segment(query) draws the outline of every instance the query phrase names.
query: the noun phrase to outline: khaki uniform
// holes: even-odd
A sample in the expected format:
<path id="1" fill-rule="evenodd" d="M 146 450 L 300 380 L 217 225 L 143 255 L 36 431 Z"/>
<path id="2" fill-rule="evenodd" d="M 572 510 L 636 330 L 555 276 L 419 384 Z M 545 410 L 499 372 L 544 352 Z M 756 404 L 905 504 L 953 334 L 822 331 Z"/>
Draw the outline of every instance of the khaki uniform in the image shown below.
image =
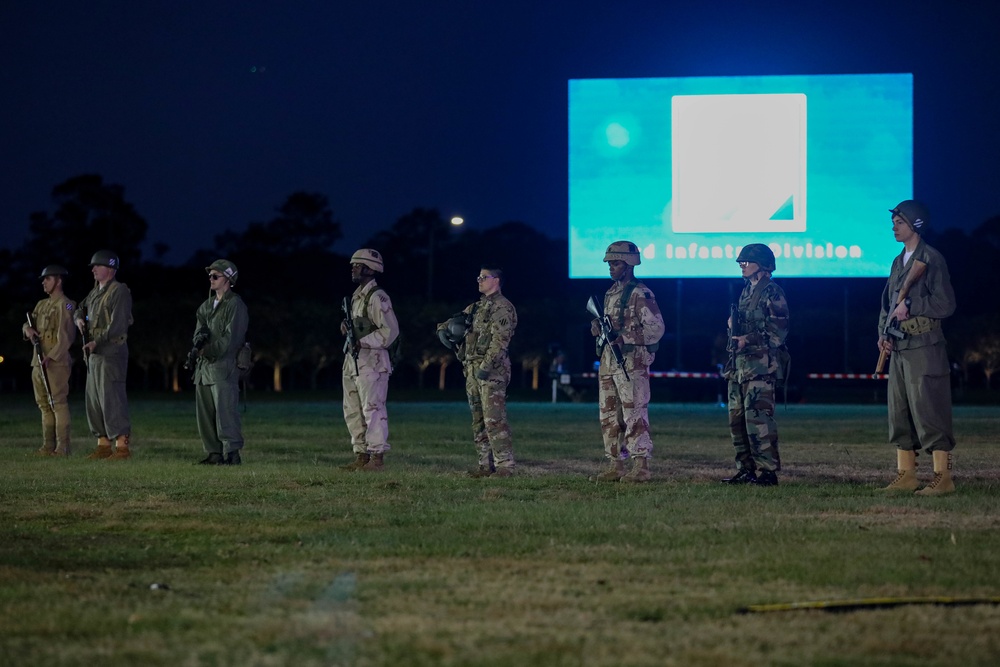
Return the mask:
<path id="1" fill-rule="evenodd" d="M 388 348 L 399 335 L 399 327 L 389 296 L 379 288 L 374 279 L 356 289 L 351 300 L 351 311 L 355 326 L 355 335 L 360 347 L 355 371 L 355 361 L 350 353 L 346 354 L 342 371 L 344 419 L 351 437 L 352 450 L 357 454 L 381 454 L 389 450 L 386 403 L 389 377 L 392 371 Z"/>
<path id="2" fill-rule="evenodd" d="M 890 314 L 895 308 L 895 298 L 915 260 L 927 263 L 926 273 L 910 289 L 910 318 L 899 325 L 907 336 L 902 340 L 894 340 L 894 349 L 890 358 L 888 388 L 889 441 L 900 450 L 951 451 L 955 446 L 952 425 L 950 370 L 941 321 L 955 312 L 956 302 L 946 262 L 941 254 L 921 239 L 909 261 L 904 265 L 903 259 L 905 251 L 895 258 L 882 296 L 878 330 L 881 337 Z"/>
<path id="3" fill-rule="evenodd" d="M 606 344 L 600 352 L 599 385 L 599 411 L 605 454 L 612 461 L 640 458 L 648 459 L 652 457 L 653 445 L 649 432 L 648 407 L 650 399 L 649 369 L 654 360 L 658 343 L 664 333 L 665 325 L 653 293 L 642 282 L 622 283 L 616 281 L 605 294 L 604 311 L 615 329 L 623 337 L 622 352 L 630 380 L 614 358 L 610 344 Z M 622 298 L 628 285 L 632 290 L 623 309 Z"/>
<path id="4" fill-rule="evenodd" d="M 747 345 L 735 354 L 735 366 L 727 365 L 724 375 L 728 381 L 728 402 L 729 422 L 737 469 L 775 471 L 781 470 L 777 424 L 774 419 L 776 378 L 781 370 L 781 357 L 789 326 L 789 310 L 783 290 L 766 275 L 762 276 L 755 286 L 748 280 L 738 302 L 739 322 L 734 323 L 734 335 L 747 336 Z"/>
<path id="5" fill-rule="evenodd" d="M 36 355 L 32 354 L 32 383 L 36 402 L 41 412 L 42 420 L 43 446 L 40 451 L 48 453 L 70 454 L 70 430 L 71 420 L 68 405 L 69 382 L 72 364 L 69 350 L 76 337 L 76 329 L 72 319 L 77 304 L 63 295 L 44 299 L 37 303 L 32 313 L 32 319 L 38 332 L 43 356 L 49 360 L 44 371 L 40 365 Z M 54 406 L 49 404 L 42 373 L 47 376 Z"/>
<path id="6" fill-rule="evenodd" d="M 97 284 L 81 303 L 75 314 L 77 320 L 83 320 L 83 309 L 86 308 L 87 326 L 87 340 L 96 342 L 95 350 L 89 355 L 85 399 L 88 421 L 92 434 L 100 438 L 105 437 L 113 441 L 119 436 L 130 436 L 131 428 L 126 389 L 126 380 L 128 360 L 127 331 L 132 322 L 132 298 L 127 286 L 112 278 L 103 289 Z"/>
<path id="7" fill-rule="evenodd" d="M 214 293 L 197 309 L 195 337 L 202 331 L 209 331 L 208 341 L 202 349 L 194 370 L 194 381 L 196 393 L 196 415 L 199 432 L 205 452 L 226 455 L 242 449 L 244 443 L 238 406 L 240 372 L 236 364 L 237 353 L 244 346 L 248 324 L 248 313 L 245 304 L 237 294 L 231 290 L 226 292 L 217 304 Z"/>
<path id="8" fill-rule="evenodd" d="M 471 414 L 474 442 L 478 455 L 479 465 L 488 469 L 493 467 L 513 470 L 515 466 L 511 432 L 506 414 L 506 390 L 511 377 L 511 364 L 508 349 L 517 325 L 517 313 L 512 303 L 498 291 L 490 295 L 484 295 L 475 303 L 468 306 L 463 312 L 473 314 L 472 323 L 462 343 L 457 346 L 457 356 L 462 362 Z"/>

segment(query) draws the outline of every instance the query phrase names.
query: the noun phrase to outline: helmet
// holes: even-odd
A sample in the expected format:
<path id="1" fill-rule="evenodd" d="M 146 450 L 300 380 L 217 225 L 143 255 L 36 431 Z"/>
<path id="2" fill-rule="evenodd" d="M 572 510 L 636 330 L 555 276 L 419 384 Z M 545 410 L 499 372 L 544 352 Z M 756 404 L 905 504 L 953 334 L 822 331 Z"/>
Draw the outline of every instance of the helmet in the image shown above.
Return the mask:
<path id="1" fill-rule="evenodd" d="M 373 249 L 363 248 L 356 251 L 352 256 L 350 260 L 350 264 L 361 264 L 379 273 L 383 273 L 383 259 L 380 253 Z"/>
<path id="2" fill-rule="evenodd" d="M 930 220 L 929 212 L 926 206 L 919 202 L 912 200 L 904 200 L 898 204 L 895 208 L 889 211 L 894 215 L 898 215 L 919 234 L 925 233 L 929 226 Z"/>
<path id="3" fill-rule="evenodd" d="M 92 257 L 89 264 L 91 267 L 96 265 L 105 266 L 112 269 L 118 270 L 120 267 L 120 261 L 117 254 L 110 250 L 98 250 Z"/>
<path id="4" fill-rule="evenodd" d="M 60 265 L 53 264 L 45 267 L 39 277 L 44 278 L 48 276 L 65 276 L 70 273 L 65 268 Z"/>
<path id="5" fill-rule="evenodd" d="M 206 267 L 206 272 L 210 274 L 212 270 L 215 270 L 226 276 L 226 277 L 234 286 L 238 278 L 238 270 L 235 264 L 228 260 L 224 259 L 216 259 L 210 266 Z"/>
<path id="6" fill-rule="evenodd" d="M 443 329 L 438 330 L 438 334 L 439 338 L 444 345 L 450 349 L 453 349 L 454 345 L 462 341 L 467 333 L 467 315 L 464 313 L 457 313 L 447 320 Z"/>
<path id="7" fill-rule="evenodd" d="M 638 248 L 635 244 L 629 241 L 616 241 L 609 245 L 603 261 L 608 262 L 618 260 L 622 261 L 631 266 L 636 266 L 640 264 L 641 260 Z"/>
<path id="8" fill-rule="evenodd" d="M 762 269 L 772 272 L 776 269 L 774 252 L 766 245 L 759 243 L 747 244 L 742 248 L 736 261 L 739 262 L 747 261 L 756 263 Z"/>

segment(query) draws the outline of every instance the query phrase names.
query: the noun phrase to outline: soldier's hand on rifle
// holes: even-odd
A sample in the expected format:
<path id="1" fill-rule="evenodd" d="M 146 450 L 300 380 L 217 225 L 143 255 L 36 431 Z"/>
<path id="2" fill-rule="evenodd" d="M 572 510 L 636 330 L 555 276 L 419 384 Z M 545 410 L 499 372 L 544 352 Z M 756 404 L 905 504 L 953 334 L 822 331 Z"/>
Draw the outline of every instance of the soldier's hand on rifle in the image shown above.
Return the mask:
<path id="1" fill-rule="evenodd" d="M 87 343 L 81 348 L 86 352 L 91 353 L 95 350 L 96 346 L 96 341 L 91 341 Z"/>
<path id="2" fill-rule="evenodd" d="M 595 318 L 591 323 L 591 332 L 592 336 L 596 337 L 600 335 L 602 331 L 601 329 L 600 320 Z"/>
<path id="3" fill-rule="evenodd" d="M 346 336 L 348 332 L 348 328 L 346 320 L 344 320 L 343 322 L 342 320 L 340 327 L 340 331 L 343 336 Z"/>
<path id="4" fill-rule="evenodd" d="M 27 340 L 33 344 L 38 336 L 37 330 L 32 327 L 25 325 L 22 329 L 25 336 Z"/>
<path id="5" fill-rule="evenodd" d="M 745 348 L 747 344 L 747 335 L 741 335 L 739 336 L 733 336 L 732 339 L 736 344 L 736 349 L 737 351 L 741 350 Z"/>
<path id="6" fill-rule="evenodd" d="M 880 337 L 878 342 L 877 347 L 881 353 L 891 354 L 894 348 L 893 341 L 891 338 L 885 337 Z"/>
<path id="7" fill-rule="evenodd" d="M 906 304 L 906 300 L 900 302 L 890 316 L 890 318 L 893 318 L 899 321 L 904 321 L 909 319 L 910 315 L 908 306 Z"/>

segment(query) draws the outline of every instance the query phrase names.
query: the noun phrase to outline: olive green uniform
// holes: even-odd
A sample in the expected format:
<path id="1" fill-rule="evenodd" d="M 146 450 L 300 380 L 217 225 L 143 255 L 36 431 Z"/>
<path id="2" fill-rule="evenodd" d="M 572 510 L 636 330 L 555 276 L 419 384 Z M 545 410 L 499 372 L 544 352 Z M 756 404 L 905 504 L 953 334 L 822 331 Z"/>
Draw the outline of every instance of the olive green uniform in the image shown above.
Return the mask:
<path id="1" fill-rule="evenodd" d="M 77 320 L 83 320 L 85 307 L 87 340 L 97 344 L 87 359 L 88 369 L 85 396 L 85 403 L 89 426 L 94 436 L 114 440 L 119 436 L 130 436 L 131 428 L 126 389 L 126 380 L 128 361 L 127 330 L 132 323 L 132 298 L 127 286 L 113 278 L 102 288 L 97 284 L 81 303 L 75 314 Z"/>
<path id="2" fill-rule="evenodd" d="M 194 372 L 197 424 L 205 452 L 226 455 L 242 449 L 244 444 L 238 407 L 240 371 L 237 367 L 237 354 L 244 345 L 248 326 L 248 311 L 243 301 L 234 291 L 227 291 L 217 303 L 214 293 L 197 309 L 195 338 L 207 331 L 208 338 L 197 360 Z"/>
<path id="3" fill-rule="evenodd" d="M 76 303 L 61 295 L 40 300 L 32 311 L 32 320 L 39 337 L 42 353 L 48 362 L 43 370 L 35 354 L 32 359 L 32 382 L 36 402 L 41 412 L 42 422 L 43 444 L 40 451 L 46 453 L 70 454 L 70 431 L 71 419 L 68 404 L 69 381 L 72 363 L 69 351 L 77 333 L 73 319 Z M 53 405 L 50 406 L 43 377 L 43 371 L 47 377 Z"/>

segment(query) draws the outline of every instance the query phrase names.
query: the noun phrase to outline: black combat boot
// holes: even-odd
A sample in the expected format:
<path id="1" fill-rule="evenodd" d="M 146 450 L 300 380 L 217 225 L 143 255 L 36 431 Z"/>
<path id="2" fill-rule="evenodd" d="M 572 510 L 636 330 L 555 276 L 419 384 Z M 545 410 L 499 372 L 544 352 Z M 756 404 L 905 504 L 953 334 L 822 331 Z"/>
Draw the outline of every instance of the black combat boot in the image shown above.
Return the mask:
<path id="1" fill-rule="evenodd" d="M 224 465 L 241 465 L 241 458 L 239 450 L 235 450 L 228 453 L 225 459 L 222 463 Z"/>
<path id="2" fill-rule="evenodd" d="M 758 477 L 750 483 L 757 486 L 778 486 L 778 480 L 775 471 L 762 471 Z"/>
<path id="3" fill-rule="evenodd" d="M 206 458 L 198 462 L 199 465 L 220 465 L 224 464 L 224 460 L 222 454 L 217 452 L 213 452 L 208 454 Z"/>
<path id="4" fill-rule="evenodd" d="M 720 480 L 722 483 L 735 485 L 740 484 L 753 484 L 758 482 L 758 479 L 754 471 L 741 468 L 734 476 Z"/>

